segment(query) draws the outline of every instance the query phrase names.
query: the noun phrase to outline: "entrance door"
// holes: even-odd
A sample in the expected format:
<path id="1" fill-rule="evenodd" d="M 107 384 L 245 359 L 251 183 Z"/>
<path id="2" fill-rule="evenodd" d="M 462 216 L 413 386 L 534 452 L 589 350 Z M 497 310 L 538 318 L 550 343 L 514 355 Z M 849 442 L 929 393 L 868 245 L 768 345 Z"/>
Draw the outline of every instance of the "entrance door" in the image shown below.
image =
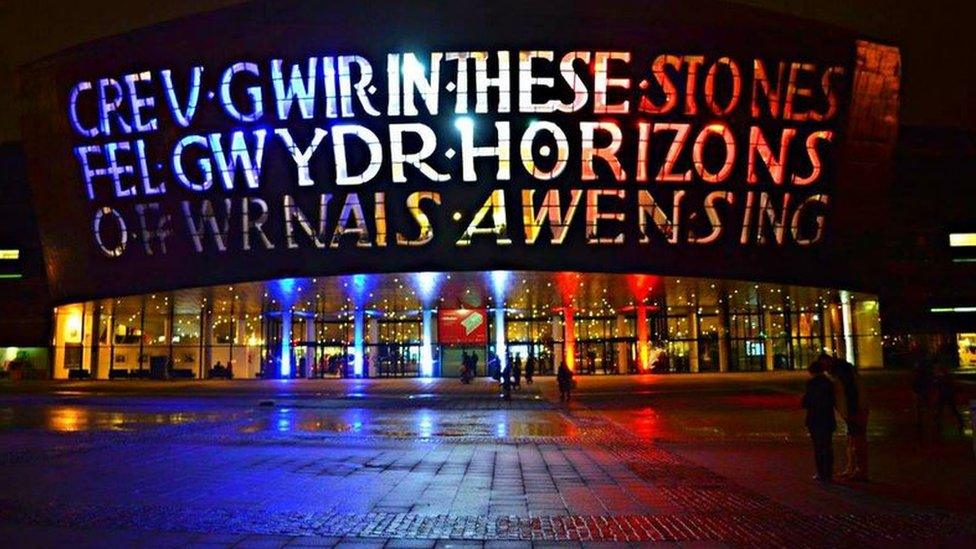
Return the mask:
<path id="1" fill-rule="evenodd" d="M 265 316 L 263 324 L 263 339 L 264 343 L 260 368 L 259 377 L 266 379 L 269 378 L 279 378 L 281 370 L 281 329 L 282 323 L 280 317 Z"/>

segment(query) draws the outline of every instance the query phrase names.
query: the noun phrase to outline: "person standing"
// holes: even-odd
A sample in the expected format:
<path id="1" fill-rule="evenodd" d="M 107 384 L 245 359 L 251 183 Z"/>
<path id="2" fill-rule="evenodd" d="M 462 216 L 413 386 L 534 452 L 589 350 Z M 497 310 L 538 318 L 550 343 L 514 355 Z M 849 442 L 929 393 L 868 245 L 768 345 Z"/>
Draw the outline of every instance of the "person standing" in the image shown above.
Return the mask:
<path id="1" fill-rule="evenodd" d="M 501 375 L 503 394 L 504 400 L 509 401 L 511 400 L 511 390 L 512 384 L 510 368 L 507 364 L 506 367 L 501 371 Z"/>
<path id="2" fill-rule="evenodd" d="M 536 366 L 536 359 L 533 353 L 530 353 L 527 359 L 526 364 L 525 377 L 526 381 L 529 385 L 533 384 L 533 378 Z"/>
<path id="3" fill-rule="evenodd" d="M 846 467 L 841 476 L 850 480 L 867 482 L 867 432 L 868 410 L 863 385 L 855 367 L 847 361 L 834 357 L 830 362 L 829 373 L 834 380 L 835 398 L 835 408 L 845 422 L 846 434 Z"/>
<path id="4" fill-rule="evenodd" d="M 836 427 L 836 421 L 834 415 L 835 399 L 832 381 L 825 376 L 824 372 L 830 357 L 822 353 L 808 368 L 811 378 L 807 381 L 802 403 L 803 408 L 807 410 L 805 423 L 812 441 L 817 474 L 814 479 L 823 482 L 828 482 L 832 481 L 833 459 L 832 437 Z"/>
<path id="5" fill-rule="evenodd" d="M 516 353 L 512 366 L 513 367 L 514 385 L 516 389 L 521 389 L 522 366 L 522 362 L 521 358 L 520 353 Z"/>
<path id="6" fill-rule="evenodd" d="M 565 362 L 561 362 L 557 374 L 557 381 L 560 392 L 560 402 L 569 402 L 570 398 L 573 381 L 573 372 L 566 366 Z"/>
<path id="7" fill-rule="evenodd" d="M 471 378 L 477 377 L 477 370 L 479 359 L 477 352 L 473 352 L 470 357 L 470 372 Z"/>
<path id="8" fill-rule="evenodd" d="M 964 433 L 964 422 L 956 403 L 956 388 L 950 372 L 943 362 L 940 361 L 935 368 L 933 381 L 935 397 L 935 415 L 936 435 L 942 437 L 942 422 L 943 412 L 947 407 L 957 422 L 958 429 L 960 434 Z"/>

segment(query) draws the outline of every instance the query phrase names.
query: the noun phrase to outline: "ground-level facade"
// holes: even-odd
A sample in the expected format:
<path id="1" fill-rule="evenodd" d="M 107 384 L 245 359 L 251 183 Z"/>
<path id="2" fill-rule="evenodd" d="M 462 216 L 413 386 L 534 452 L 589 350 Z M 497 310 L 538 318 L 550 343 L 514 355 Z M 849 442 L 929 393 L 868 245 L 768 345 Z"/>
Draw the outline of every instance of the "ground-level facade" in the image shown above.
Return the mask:
<path id="1" fill-rule="evenodd" d="M 308 378 L 319 377 L 458 376 L 463 354 L 478 354 L 480 374 L 489 374 L 489 356 L 500 355 L 501 366 L 534 357 L 537 375 L 550 375 L 562 361 L 581 374 L 754 371 L 804 368 L 822 351 L 842 357 L 862 367 L 881 367 L 881 340 L 878 301 L 871 294 L 785 285 L 643 275 L 495 271 L 490 273 L 415 273 L 277 280 L 90 301 L 60 306 L 55 311 L 53 378 L 189 377 L 204 378 L 223 374 L 219 367 L 229 367 L 235 378 Z"/>

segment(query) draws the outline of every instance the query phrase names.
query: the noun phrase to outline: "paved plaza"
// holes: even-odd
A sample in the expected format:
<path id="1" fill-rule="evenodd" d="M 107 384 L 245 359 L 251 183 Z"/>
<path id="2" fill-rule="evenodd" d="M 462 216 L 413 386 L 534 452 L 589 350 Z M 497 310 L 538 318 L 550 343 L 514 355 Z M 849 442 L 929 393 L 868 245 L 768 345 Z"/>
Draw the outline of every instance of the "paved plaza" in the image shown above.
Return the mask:
<path id="1" fill-rule="evenodd" d="M 655 541 L 694 546 L 972 546 L 976 541 L 976 471 L 970 431 L 960 434 L 949 419 L 940 434 L 927 422 L 918 430 L 905 374 L 879 373 L 865 376 L 872 409 L 870 430 L 872 483 L 822 485 L 811 480 L 813 466 L 799 406 L 803 374 L 776 373 L 681 376 L 582 376 L 574 402 L 561 405 L 551 377 L 517 391 L 511 402 L 503 402 L 489 379 L 464 386 L 452 379 L 189 382 L 73 382 L 0 385 L 0 539 L 13 546 L 194 546 L 227 547 L 330 546 L 422 547 L 445 546 L 517 547 L 625 542 L 640 545 Z M 976 397 L 973 383 L 961 381 L 961 397 Z M 841 434 L 834 440 L 841 467 Z"/>

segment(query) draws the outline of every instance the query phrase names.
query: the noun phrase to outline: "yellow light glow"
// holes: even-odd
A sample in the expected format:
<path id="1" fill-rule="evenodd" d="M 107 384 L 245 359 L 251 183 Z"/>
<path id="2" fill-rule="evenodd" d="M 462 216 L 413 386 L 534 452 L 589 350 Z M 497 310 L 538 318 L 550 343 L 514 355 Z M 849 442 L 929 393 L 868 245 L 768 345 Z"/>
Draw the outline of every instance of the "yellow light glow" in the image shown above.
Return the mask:
<path id="1" fill-rule="evenodd" d="M 20 249 L 0 249 L 0 260 L 15 260 L 19 259 L 20 255 Z"/>
<path id="2" fill-rule="evenodd" d="M 950 233 L 949 238 L 951 247 L 971 247 L 976 246 L 976 233 Z"/>

